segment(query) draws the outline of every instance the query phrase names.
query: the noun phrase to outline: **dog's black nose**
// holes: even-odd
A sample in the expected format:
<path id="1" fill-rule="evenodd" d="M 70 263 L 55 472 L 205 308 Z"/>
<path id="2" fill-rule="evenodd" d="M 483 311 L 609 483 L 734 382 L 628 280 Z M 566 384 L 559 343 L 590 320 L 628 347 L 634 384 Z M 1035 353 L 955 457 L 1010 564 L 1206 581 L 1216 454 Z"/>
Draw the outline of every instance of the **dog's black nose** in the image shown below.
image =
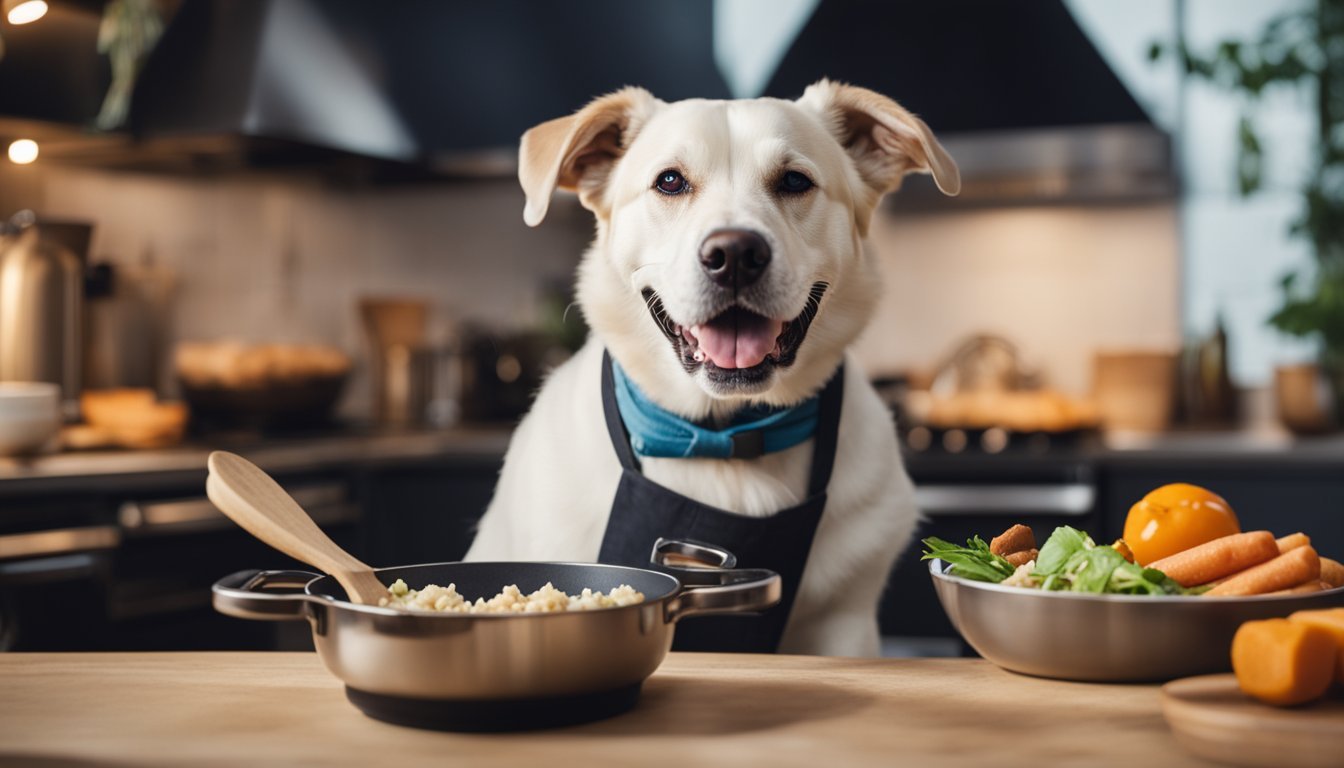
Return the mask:
<path id="1" fill-rule="evenodd" d="M 763 274 L 771 259 L 770 247 L 763 237 L 755 232 L 743 229 L 721 229 L 712 233 L 703 241 L 699 256 L 703 268 L 708 276 L 718 285 L 739 290 L 753 283 Z"/>

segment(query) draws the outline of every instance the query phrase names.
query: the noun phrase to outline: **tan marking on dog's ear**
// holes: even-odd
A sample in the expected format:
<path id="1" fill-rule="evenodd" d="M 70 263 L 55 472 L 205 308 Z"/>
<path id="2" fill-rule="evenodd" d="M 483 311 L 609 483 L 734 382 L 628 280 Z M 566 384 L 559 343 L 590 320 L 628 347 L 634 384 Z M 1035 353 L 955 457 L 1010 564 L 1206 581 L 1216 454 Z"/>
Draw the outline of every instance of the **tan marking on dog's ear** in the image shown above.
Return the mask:
<path id="1" fill-rule="evenodd" d="M 552 194 L 556 188 L 578 192 L 581 203 L 598 215 L 603 215 L 603 191 L 612 166 L 629 145 L 635 133 L 659 102 L 646 89 L 629 87 L 596 99 L 572 115 L 545 122 L 527 131 L 522 138 L 519 154 L 519 179 L 526 196 L 524 219 L 528 226 L 538 226 L 545 217 Z"/>
<path id="2" fill-rule="evenodd" d="M 885 194 L 899 188 L 902 179 L 907 173 L 918 172 L 931 174 L 940 190 L 951 197 L 958 194 L 961 186 L 959 171 L 955 162 L 938 141 L 925 123 L 891 99 L 870 90 L 823 79 L 808 87 L 797 103 L 822 115 L 832 133 L 853 159 L 860 175 L 873 192 L 872 203 Z"/>

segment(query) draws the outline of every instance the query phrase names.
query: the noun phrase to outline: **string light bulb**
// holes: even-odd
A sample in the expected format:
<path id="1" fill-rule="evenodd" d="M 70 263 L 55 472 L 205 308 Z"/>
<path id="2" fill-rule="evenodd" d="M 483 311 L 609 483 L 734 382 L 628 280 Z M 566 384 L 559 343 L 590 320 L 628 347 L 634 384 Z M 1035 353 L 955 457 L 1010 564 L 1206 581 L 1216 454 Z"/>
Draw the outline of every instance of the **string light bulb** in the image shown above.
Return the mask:
<path id="1" fill-rule="evenodd" d="M 11 162 L 21 165 L 26 165 L 32 163 L 37 159 L 39 152 L 39 147 L 37 143 L 30 139 L 18 139 L 9 144 L 8 151 L 8 157 Z"/>
<path id="2" fill-rule="evenodd" d="M 34 22 L 46 15 L 49 6 L 45 0 L 3 0 L 7 19 L 11 24 L 20 25 Z"/>

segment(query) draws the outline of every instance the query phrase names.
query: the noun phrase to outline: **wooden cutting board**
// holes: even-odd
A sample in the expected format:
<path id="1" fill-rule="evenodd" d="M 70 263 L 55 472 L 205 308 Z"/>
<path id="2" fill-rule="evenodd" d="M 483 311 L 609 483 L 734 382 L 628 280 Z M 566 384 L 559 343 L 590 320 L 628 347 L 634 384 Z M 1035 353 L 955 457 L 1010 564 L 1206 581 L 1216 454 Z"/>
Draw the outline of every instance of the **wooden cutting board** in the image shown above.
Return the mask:
<path id="1" fill-rule="evenodd" d="M 1278 708 L 1255 701 L 1241 692 L 1232 673 L 1180 679 L 1164 685 L 1161 690 L 1163 713 L 1179 744 L 1194 755 L 1234 765 L 1286 768 L 1323 766 L 1337 768 L 1344 765 L 1344 699 L 1337 694 L 1309 705 L 1291 708 Z"/>

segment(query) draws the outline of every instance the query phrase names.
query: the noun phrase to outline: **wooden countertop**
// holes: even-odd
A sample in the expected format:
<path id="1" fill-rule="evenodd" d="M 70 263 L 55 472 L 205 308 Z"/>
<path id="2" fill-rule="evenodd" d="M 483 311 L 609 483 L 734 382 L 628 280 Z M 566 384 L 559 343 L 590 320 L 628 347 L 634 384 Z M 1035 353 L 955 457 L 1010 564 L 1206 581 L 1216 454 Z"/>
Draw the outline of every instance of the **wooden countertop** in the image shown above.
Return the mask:
<path id="1" fill-rule="evenodd" d="M 1181 753 L 1161 717 L 1156 686 L 1074 684 L 1030 678 L 1004 672 L 983 661 L 958 659 L 871 660 L 672 653 L 646 685 L 636 710 L 608 721 L 564 729 L 517 734 L 467 735 L 412 730 L 368 719 L 345 700 L 340 683 L 325 671 L 314 653 L 209 653 L 0 654 L 0 765 L 419 765 L 769 765 L 773 766 L 954 765 L 1207 765 Z"/>

